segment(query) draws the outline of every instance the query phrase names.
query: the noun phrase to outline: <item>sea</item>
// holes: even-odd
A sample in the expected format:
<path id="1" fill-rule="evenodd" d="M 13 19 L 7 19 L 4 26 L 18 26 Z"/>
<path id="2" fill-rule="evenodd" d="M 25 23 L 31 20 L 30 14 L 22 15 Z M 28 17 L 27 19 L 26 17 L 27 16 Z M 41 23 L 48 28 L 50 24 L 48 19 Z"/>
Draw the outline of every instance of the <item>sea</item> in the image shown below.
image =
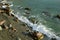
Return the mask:
<path id="1" fill-rule="evenodd" d="M 56 40 L 60 40 L 60 19 L 59 19 L 54 16 L 59 15 L 60 15 L 60 0 L 11 0 L 13 1 L 13 5 L 15 5 L 11 8 L 15 10 L 13 11 L 17 14 L 15 14 L 17 18 L 18 16 L 18 19 L 25 23 L 29 26 L 33 27 L 33 31 L 34 30 L 44 33 L 42 34 L 46 34 L 49 38 L 55 37 L 58 39 Z M 31 11 L 29 11 L 30 13 L 29 17 L 35 17 L 37 21 L 38 20 L 40 21 L 36 24 L 33 24 L 33 23 L 29 21 L 27 17 L 23 16 L 25 12 L 24 8 L 26 8 L 27 7 L 31 9 Z M 47 13 L 41 13 L 44 11 L 49 12 Z M 49 40 L 51 39 L 47 39 Z"/>

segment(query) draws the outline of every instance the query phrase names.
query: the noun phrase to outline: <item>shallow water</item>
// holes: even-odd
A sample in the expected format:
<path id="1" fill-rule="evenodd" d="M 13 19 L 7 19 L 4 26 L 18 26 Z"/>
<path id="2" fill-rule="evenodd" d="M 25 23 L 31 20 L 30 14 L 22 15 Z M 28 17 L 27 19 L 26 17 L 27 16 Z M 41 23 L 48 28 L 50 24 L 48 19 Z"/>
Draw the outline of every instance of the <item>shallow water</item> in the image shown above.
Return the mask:
<path id="1" fill-rule="evenodd" d="M 60 5 L 60 0 L 13 0 L 14 4 L 13 2 L 14 5 L 13 10 L 14 8 L 15 12 L 20 12 L 22 15 L 24 11 L 22 8 L 21 10 L 16 7 L 18 6 L 23 7 L 27 7 L 31 8 L 31 15 L 37 16 L 36 17 L 40 20 L 42 20 L 40 22 L 45 25 L 47 26 L 45 27 L 51 28 L 53 32 L 55 32 L 57 33 L 55 34 L 60 33 L 60 20 L 58 19 L 53 18 L 54 15 L 60 14 L 60 7 L 59 9 Z M 49 13 L 48 12 L 49 15 L 44 16 L 44 14 L 43 16 L 41 12 L 43 11 L 48 11 Z M 50 15 L 52 16 L 49 16 Z"/>

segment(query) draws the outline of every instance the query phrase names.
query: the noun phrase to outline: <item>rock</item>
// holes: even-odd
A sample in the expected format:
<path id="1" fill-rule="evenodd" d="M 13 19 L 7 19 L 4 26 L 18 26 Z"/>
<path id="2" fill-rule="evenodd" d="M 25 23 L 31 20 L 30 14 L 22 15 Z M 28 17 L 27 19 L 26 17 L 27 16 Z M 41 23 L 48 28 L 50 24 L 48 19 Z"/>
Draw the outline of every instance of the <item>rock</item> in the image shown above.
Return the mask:
<path id="1" fill-rule="evenodd" d="M 60 19 L 60 15 L 56 15 L 55 17 L 59 19 Z"/>
<path id="2" fill-rule="evenodd" d="M 23 8 L 26 10 L 30 11 L 32 9 L 28 8 Z"/>
<path id="3" fill-rule="evenodd" d="M 21 38 L 17 37 L 16 40 L 21 40 Z"/>
<path id="4" fill-rule="evenodd" d="M 9 27 L 9 31 L 10 30 L 14 32 L 18 31 L 17 30 L 17 29 L 13 27 Z"/>
<path id="5" fill-rule="evenodd" d="M 4 24 L 6 21 L 5 20 L 1 20 L 0 23 L 0 25 Z"/>
<path id="6" fill-rule="evenodd" d="M 8 26 L 4 25 L 6 30 L 7 28 L 8 30 Z"/>
<path id="7" fill-rule="evenodd" d="M 51 16 L 48 11 L 42 11 L 42 15 L 45 16 L 51 17 Z"/>
<path id="8" fill-rule="evenodd" d="M 55 38 L 51 38 L 51 40 L 58 40 Z"/>
<path id="9" fill-rule="evenodd" d="M 12 39 L 13 38 L 16 36 L 12 34 L 10 35 Z"/>
<path id="10" fill-rule="evenodd" d="M 10 23 L 9 27 L 12 27 L 12 24 Z"/>
<path id="11" fill-rule="evenodd" d="M 37 22 L 38 24 L 38 20 L 34 17 L 30 17 L 29 19 L 31 22 L 36 24 Z"/>
<path id="12" fill-rule="evenodd" d="M 40 39 L 43 39 L 44 37 L 42 33 L 37 33 L 37 37 Z"/>
<path id="13" fill-rule="evenodd" d="M 13 20 L 16 22 L 18 22 L 18 18 L 16 17 L 15 16 Z"/>
<path id="14" fill-rule="evenodd" d="M 3 27 L 1 28 L 5 29 L 5 25 L 4 24 L 0 26 Z"/>
<path id="15" fill-rule="evenodd" d="M 0 25 L 0 30 L 2 30 L 2 27 Z"/>

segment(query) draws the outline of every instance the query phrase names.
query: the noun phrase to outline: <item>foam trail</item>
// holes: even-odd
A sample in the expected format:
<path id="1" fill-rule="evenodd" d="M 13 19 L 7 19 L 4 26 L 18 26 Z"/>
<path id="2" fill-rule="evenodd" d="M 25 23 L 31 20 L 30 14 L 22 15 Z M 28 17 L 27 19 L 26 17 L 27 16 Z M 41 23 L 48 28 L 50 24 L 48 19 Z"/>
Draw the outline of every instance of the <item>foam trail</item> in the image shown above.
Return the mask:
<path id="1" fill-rule="evenodd" d="M 56 40 L 60 40 L 60 37 L 56 36 L 53 32 L 50 31 L 45 27 L 46 26 L 40 23 L 40 25 L 34 24 L 29 21 L 26 17 L 18 15 L 17 13 L 16 15 L 13 13 L 11 14 L 15 15 L 20 21 L 21 21 L 27 24 L 27 25 L 32 27 L 34 31 L 35 30 L 38 31 L 46 35 L 50 38 L 54 37 L 58 39 Z"/>

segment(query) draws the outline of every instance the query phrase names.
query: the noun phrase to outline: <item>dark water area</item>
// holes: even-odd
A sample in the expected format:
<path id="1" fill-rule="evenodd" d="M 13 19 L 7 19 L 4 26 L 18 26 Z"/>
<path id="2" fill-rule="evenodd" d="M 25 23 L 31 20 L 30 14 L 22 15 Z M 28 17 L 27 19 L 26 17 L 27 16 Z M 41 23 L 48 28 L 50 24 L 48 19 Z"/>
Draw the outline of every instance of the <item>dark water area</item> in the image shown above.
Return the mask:
<path id="1" fill-rule="evenodd" d="M 47 26 L 45 27 L 52 28 L 54 32 L 59 33 L 60 33 L 60 19 L 54 18 L 52 17 L 55 15 L 60 14 L 60 0 L 13 0 L 14 7 L 12 8 L 16 11 L 14 12 L 18 12 L 23 13 L 25 11 L 23 9 L 21 10 L 18 8 L 17 7 L 19 6 L 23 8 L 28 7 L 31 8 L 31 12 L 30 10 L 31 15 L 35 16 L 36 17 L 40 20 L 41 20 L 41 22 L 45 25 Z M 48 16 L 47 14 L 46 16 L 42 14 L 42 11 L 47 11 L 48 12 Z M 49 15 L 50 15 L 50 16 L 49 17 Z"/>

